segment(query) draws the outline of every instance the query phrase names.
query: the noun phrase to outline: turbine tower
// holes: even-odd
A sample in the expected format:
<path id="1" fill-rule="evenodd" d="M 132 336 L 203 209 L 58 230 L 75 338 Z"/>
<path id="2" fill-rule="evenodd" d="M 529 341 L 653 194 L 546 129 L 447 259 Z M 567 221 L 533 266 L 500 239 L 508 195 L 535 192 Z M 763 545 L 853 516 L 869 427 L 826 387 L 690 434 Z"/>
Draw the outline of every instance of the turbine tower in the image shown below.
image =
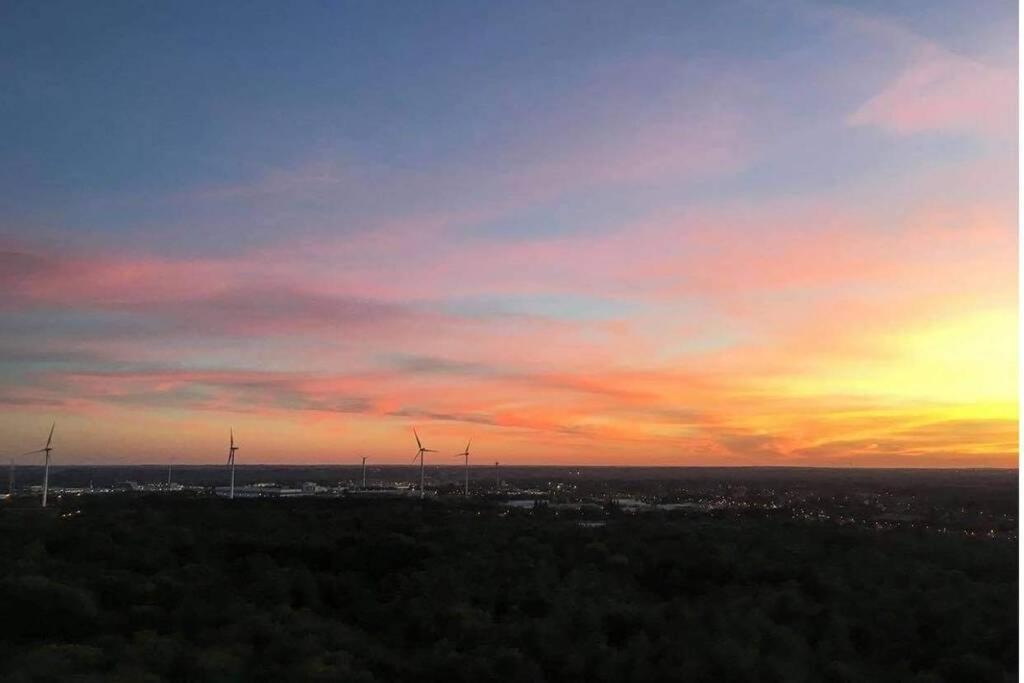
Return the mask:
<path id="1" fill-rule="evenodd" d="M 45 453 L 44 478 L 42 496 L 42 506 L 44 509 L 47 505 L 48 491 L 48 480 L 50 464 L 50 454 L 53 449 L 51 445 L 55 426 L 55 421 L 51 427 L 45 447 L 43 448 L 28 452 L 22 455 L 31 455 L 41 453 Z"/>
<path id="2" fill-rule="evenodd" d="M 414 458 L 413 463 L 418 457 L 420 461 L 420 495 L 421 499 L 425 497 L 424 480 L 424 454 L 430 452 L 436 452 L 436 450 L 424 448 L 414 427 L 414 436 L 415 436 L 418 448 L 417 454 Z"/>
<path id="3" fill-rule="evenodd" d="M 366 490 L 366 466 L 367 456 L 362 456 L 362 489 Z"/>
<path id="4" fill-rule="evenodd" d="M 465 474 L 464 495 L 468 497 L 469 495 L 469 468 L 468 459 L 470 452 L 470 448 L 471 440 L 469 440 L 464 451 L 456 454 L 454 457 L 464 457 L 465 461 Z"/>
<path id="5" fill-rule="evenodd" d="M 497 460 L 495 463 L 495 475 L 496 479 L 495 480 L 496 488 L 500 490 L 500 468 L 499 466 L 500 464 Z"/>
<path id="6" fill-rule="evenodd" d="M 229 499 L 233 499 L 235 486 L 235 452 L 239 449 L 235 444 L 233 438 L 233 428 L 230 432 L 230 444 L 227 464 L 230 466 L 230 482 Z"/>

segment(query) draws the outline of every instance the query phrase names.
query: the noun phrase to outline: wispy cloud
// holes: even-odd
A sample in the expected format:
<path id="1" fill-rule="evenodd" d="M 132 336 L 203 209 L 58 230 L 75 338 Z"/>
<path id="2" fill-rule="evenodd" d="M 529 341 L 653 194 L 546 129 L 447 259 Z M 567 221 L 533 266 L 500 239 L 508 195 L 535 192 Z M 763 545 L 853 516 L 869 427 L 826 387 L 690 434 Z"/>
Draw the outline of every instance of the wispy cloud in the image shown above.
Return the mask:
<path id="1" fill-rule="evenodd" d="M 1017 79 L 1013 69 L 990 65 L 935 48 L 923 50 L 880 92 L 851 113 L 847 120 L 852 125 L 875 126 L 896 134 L 910 134 L 926 132 L 948 132 L 974 134 L 1010 139 L 1013 135 L 1016 123 Z"/>

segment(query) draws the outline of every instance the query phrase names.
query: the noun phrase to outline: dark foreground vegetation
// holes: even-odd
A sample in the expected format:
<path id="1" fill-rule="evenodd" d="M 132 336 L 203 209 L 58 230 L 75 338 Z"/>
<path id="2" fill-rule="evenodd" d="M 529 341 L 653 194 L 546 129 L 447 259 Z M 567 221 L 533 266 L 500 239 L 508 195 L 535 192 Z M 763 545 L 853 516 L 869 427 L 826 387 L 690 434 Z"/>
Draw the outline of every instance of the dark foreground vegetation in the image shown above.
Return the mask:
<path id="1" fill-rule="evenodd" d="M 1017 637 L 1017 544 L 905 530 L 883 532 L 775 519 L 669 514 L 611 515 L 604 526 L 581 526 L 576 519 L 547 512 L 504 512 L 490 505 L 399 500 L 316 500 L 276 501 L 120 496 L 69 502 L 50 512 L 0 509 L 0 679 L 10 681 L 754 681 L 1015 681 Z"/>

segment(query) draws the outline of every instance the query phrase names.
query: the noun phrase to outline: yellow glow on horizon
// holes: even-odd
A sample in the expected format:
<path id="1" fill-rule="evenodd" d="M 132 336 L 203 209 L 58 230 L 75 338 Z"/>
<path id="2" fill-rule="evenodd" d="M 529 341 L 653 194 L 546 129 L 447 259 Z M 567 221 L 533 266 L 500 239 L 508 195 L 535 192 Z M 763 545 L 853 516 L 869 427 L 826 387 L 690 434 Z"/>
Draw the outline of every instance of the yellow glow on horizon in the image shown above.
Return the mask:
<path id="1" fill-rule="evenodd" d="M 995 310 L 968 314 L 908 330 L 888 333 L 871 340 L 871 352 L 851 358 L 827 358 L 810 373 L 780 378 L 779 389 L 785 394 L 797 396 L 855 396 L 955 406 L 954 412 L 980 417 L 1016 417 L 1016 353 L 1017 323 L 1015 311 Z"/>

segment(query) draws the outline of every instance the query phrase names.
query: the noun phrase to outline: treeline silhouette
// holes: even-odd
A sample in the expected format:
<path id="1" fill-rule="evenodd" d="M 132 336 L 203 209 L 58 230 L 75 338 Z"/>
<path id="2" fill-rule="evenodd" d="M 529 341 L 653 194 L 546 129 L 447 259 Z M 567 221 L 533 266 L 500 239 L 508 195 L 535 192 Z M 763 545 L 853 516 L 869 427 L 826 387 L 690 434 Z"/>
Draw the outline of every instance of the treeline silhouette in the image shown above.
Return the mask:
<path id="1" fill-rule="evenodd" d="M 1017 661 L 1017 544 L 909 531 L 878 532 L 773 519 L 723 519 L 672 513 L 632 516 L 612 510 L 605 526 L 583 526 L 573 516 L 500 510 L 487 504 L 376 500 L 233 501 L 149 496 L 64 500 L 54 513 L 0 509 L 0 678 L 9 681 L 579 681 L 1015 681 Z"/>

